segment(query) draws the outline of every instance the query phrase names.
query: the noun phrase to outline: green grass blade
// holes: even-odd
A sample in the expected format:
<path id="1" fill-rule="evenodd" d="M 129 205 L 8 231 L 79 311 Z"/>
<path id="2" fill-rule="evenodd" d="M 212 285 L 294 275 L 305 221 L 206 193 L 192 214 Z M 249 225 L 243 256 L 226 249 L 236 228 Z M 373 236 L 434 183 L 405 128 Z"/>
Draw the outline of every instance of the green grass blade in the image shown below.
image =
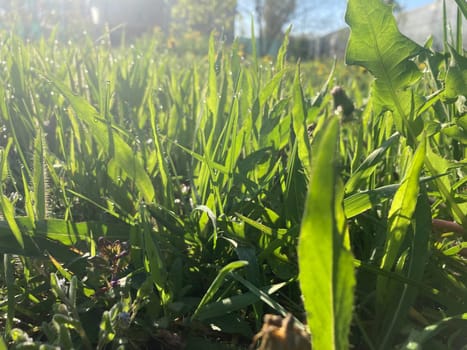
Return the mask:
<path id="1" fill-rule="evenodd" d="M 298 248 L 299 258 L 299 280 L 303 295 L 309 325 L 313 339 L 313 346 L 318 349 L 348 349 L 348 338 L 352 316 L 353 300 L 353 288 L 355 284 L 352 255 L 345 247 L 345 239 L 344 216 L 342 207 L 337 164 L 339 129 L 339 122 L 337 118 L 333 118 L 321 131 L 314 144 L 311 178 L 305 212 L 302 223 Z"/>
<path id="2" fill-rule="evenodd" d="M 32 226 L 33 225 L 34 227 L 35 218 L 33 201 L 31 193 L 29 189 L 29 187 L 28 182 L 26 178 L 25 171 L 21 170 L 24 193 L 24 205 L 26 213 L 26 215 L 30 218 Z"/>
<path id="3" fill-rule="evenodd" d="M 3 336 L 0 336 L 0 350 L 6 350 L 8 349 L 4 339 Z M 6 331 L 5 333 L 9 333 L 9 329 L 8 332 Z"/>
<path id="4" fill-rule="evenodd" d="M 15 316 L 15 289 L 14 291 L 15 279 L 13 273 L 13 263 L 10 254 L 4 254 L 3 261 L 4 269 L 3 274 L 4 272 L 4 280 L 6 284 L 7 292 L 7 309 L 6 322 L 4 332 L 4 336 L 7 338 L 14 324 L 13 320 Z"/>
<path id="5" fill-rule="evenodd" d="M 16 243 L 11 227 L 8 223 L 0 221 L 0 253 L 9 253 L 28 256 L 41 256 L 44 249 L 56 253 L 54 249 L 73 246 L 81 242 L 85 242 L 89 243 L 93 234 L 96 237 L 102 236 L 112 240 L 127 240 L 133 226 L 121 223 L 85 222 L 75 223 L 68 221 L 57 219 L 51 219 L 32 222 L 29 217 L 15 217 L 16 223 L 26 234 L 24 242 L 24 246 L 21 250 Z M 28 237 L 33 236 L 34 241 Z"/>
<path id="6" fill-rule="evenodd" d="M 242 309 L 254 304 L 261 298 L 258 295 L 252 292 L 247 292 L 242 294 L 222 299 L 222 300 L 209 303 L 204 305 L 200 310 L 197 317 L 199 320 L 203 320 L 222 316 L 234 311 Z M 269 295 L 273 294 L 288 284 L 285 282 L 261 288 L 259 290 Z"/>
<path id="7" fill-rule="evenodd" d="M 387 201 L 388 199 L 393 198 L 394 195 L 399 188 L 401 184 L 393 184 L 391 185 L 383 186 L 372 190 L 362 191 L 349 196 L 344 199 L 344 204 L 345 216 L 349 219 L 354 217 L 358 215 Z M 446 173 L 431 177 L 424 177 L 420 179 L 420 183 L 425 183 L 447 175 L 447 173 Z"/>
<path id="8" fill-rule="evenodd" d="M 24 242 L 22 233 L 15 219 L 15 209 L 13 205 L 7 196 L 3 194 L 3 189 L 0 194 L 0 207 L 4 220 L 6 220 L 13 235 L 20 246 L 24 249 Z M 9 152 L 12 145 L 12 139 L 9 139 L 6 147 L 4 150 L 0 150 L 0 154 L 1 158 L 0 163 L 0 184 L 3 184 L 8 173 L 8 165 L 7 161 Z"/>
<path id="9" fill-rule="evenodd" d="M 116 160 L 118 165 L 122 171 L 126 173 L 130 178 L 134 180 L 137 187 L 143 196 L 146 202 L 152 202 L 155 196 L 155 192 L 150 178 L 143 166 L 139 157 L 133 151 L 127 143 L 114 131 L 112 135 L 114 152 L 111 153 L 112 149 L 110 147 L 109 131 L 107 125 L 101 121 L 98 113 L 92 105 L 82 97 L 74 95 L 70 89 L 63 83 L 57 80 L 52 81 L 56 87 L 66 98 L 70 103 L 79 118 L 87 124 L 88 130 L 102 149 L 106 151 L 108 155 Z M 117 183 L 119 179 L 111 179 Z"/>
<path id="10" fill-rule="evenodd" d="M 241 261 L 235 261 L 228 264 L 221 269 L 211 284 L 198 305 L 191 318 L 192 320 L 197 318 L 198 314 L 207 303 L 214 298 L 215 293 L 216 293 L 224 282 L 224 280 L 228 274 L 235 270 L 246 266 L 249 262 L 240 260 Z"/>
<path id="11" fill-rule="evenodd" d="M 300 65 L 297 66 L 293 83 L 293 107 L 292 111 L 293 119 L 293 129 L 298 145 L 298 155 L 303 167 L 309 176 L 311 158 L 310 151 L 310 144 L 307 129 L 307 112 L 305 106 L 305 102 L 302 87 L 300 81 Z"/>
<path id="12" fill-rule="evenodd" d="M 413 281 L 420 282 L 423 276 L 427 264 L 430 251 L 430 235 L 432 228 L 431 211 L 426 192 L 424 191 L 419 198 L 417 202 L 417 206 L 414 214 L 415 222 L 415 226 L 411 243 L 410 254 L 408 257 L 407 277 Z M 416 297 L 419 292 L 417 288 L 412 285 L 406 284 L 402 286 L 399 283 L 392 281 L 391 286 L 393 300 L 386 300 L 387 305 L 395 305 L 387 309 L 389 311 L 385 313 L 382 327 L 383 333 L 380 339 L 382 339 L 380 345 L 382 349 L 387 348 L 393 337 L 401 328 Z"/>
<path id="13" fill-rule="evenodd" d="M 436 323 L 425 327 L 422 331 L 412 331 L 407 341 L 401 349 L 404 350 L 419 350 L 425 349 L 429 348 L 424 346 L 429 344 L 428 342 L 450 324 L 453 323 L 457 323 L 459 320 L 465 323 L 467 320 L 467 313 L 462 314 L 450 317 L 447 317 Z"/>
<path id="14" fill-rule="evenodd" d="M 232 273 L 232 277 L 241 283 L 246 287 L 253 293 L 259 297 L 262 301 L 278 313 L 284 317 L 289 313 L 285 307 L 284 307 L 270 296 L 270 294 L 255 286 L 255 285 L 236 273 Z M 303 323 L 294 317 L 294 323 L 298 325 L 303 328 Z"/>
<path id="15" fill-rule="evenodd" d="M 388 230 L 384 250 L 384 254 L 380 265 L 383 270 L 392 270 L 397 263 L 396 270 L 401 271 L 405 259 L 401 250 L 408 234 L 415 211 L 419 194 L 420 186 L 419 176 L 424 163 L 426 151 L 426 142 L 422 141 L 415 153 L 410 163 L 405 177 L 395 195 L 388 216 Z M 395 330 L 396 324 L 407 311 L 410 305 L 414 292 L 406 289 L 400 291 L 400 285 L 395 284 L 383 277 L 379 276 L 377 280 L 377 285 L 376 306 L 379 317 L 381 333 L 380 337 L 381 341 L 381 348 L 386 350 L 391 344 L 391 340 Z M 423 210 L 423 215 L 427 215 L 427 210 Z M 411 255 L 407 256 L 410 260 Z"/>
<path id="16" fill-rule="evenodd" d="M 347 192 L 353 192 L 358 186 L 361 181 L 367 179 L 370 175 L 374 173 L 378 165 L 385 155 L 388 149 L 396 143 L 399 139 L 399 133 L 395 133 L 388 139 L 378 148 L 373 151 L 362 163 L 356 170 L 352 175 L 347 182 L 345 186 Z"/>
<path id="17" fill-rule="evenodd" d="M 39 130 L 35 138 L 34 144 L 33 167 L 33 187 L 34 205 L 35 209 L 36 219 L 41 220 L 46 219 L 47 201 L 47 188 L 46 169 L 45 152 L 44 148 L 42 131 Z"/>
<path id="18" fill-rule="evenodd" d="M 400 252 L 400 248 L 405 237 L 413 215 L 415 211 L 420 185 L 419 176 L 423 166 L 426 150 L 426 143 L 424 140 L 418 148 L 414 155 L 411 163 L 407 171 L 407 173 L 394 197 L 389 213 L 388 222 L 389 220 L 388 235 L 385 246 L 385 252 L 381 264 L 382 268 L 388 270 L 392 268 L 398 257 Z"/>
<path id="19" fill-rule="evenodd" d="M 168 277 L 166 264 L 164 262 L 157 239 L 157 237 L 154 237 L 155 233 L 152 228 L 144 208 L 141 208 L 143 219 L 143 229 L 144 251 L 145 256 L 144 259 L 144 265 L 146 270 L 151 278 L 154 285 L 160 293 L 162 304 L 165 305 L 170 301 L 171 295 L 167 287 L 167 277 Z"/>

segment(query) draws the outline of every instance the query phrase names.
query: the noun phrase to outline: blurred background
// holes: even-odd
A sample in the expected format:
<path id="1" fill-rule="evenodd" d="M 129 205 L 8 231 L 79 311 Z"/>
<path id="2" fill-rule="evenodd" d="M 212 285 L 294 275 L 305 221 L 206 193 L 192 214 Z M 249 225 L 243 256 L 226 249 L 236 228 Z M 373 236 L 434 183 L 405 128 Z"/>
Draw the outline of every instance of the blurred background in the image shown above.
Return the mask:
<path id="1" fill-rule="evenodd" d="M 59 40 L 78 40 L 85 33 L 97 39 L 104 33 L 110 33 L 112 44 L 117 45 L 130 42 L 146 35 L 160 35 L 170 46 L 196 50 L 199 45 L 202 51 L 206 45 L 201 45 L 213 30 L 223 41 L 230 42 L 237 36 L 248 46 L 254 24 L 254 34 L 258 41 L 258 47 L 262 55 L 274 55 L 282 41 L 285 30 L 292 24 L 291 42 L 290 46 L 295 55 L 304 58 L 317 58 L 327 56 L 342 56 L 349 33 L 345 27 L 344 14 L 347 1 L 343 0 L 318 1 L 314 0 L 115 0 L 0 0 L 0 30 L 11 30 L 26 39 L 32 40 L 53 35 Z M 398 1 L 384 0 L 394 6 L 402 32 L 422 45 L 432 33 L 435 48 L 441 44 L 443 32 L 432 32 L 433 28 L 441 28 L 443 0 L 404 0 Z M 455 23 L 456 16 L 454 0 L 446 0 L 448 16 L 451 22 Z"/>

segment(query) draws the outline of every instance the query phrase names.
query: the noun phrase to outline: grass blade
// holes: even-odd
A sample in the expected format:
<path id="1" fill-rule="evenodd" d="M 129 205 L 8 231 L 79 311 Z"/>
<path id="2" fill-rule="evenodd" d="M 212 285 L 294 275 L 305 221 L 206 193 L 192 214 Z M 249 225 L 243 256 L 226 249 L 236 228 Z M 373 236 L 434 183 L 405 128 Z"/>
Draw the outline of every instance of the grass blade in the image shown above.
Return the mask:
<path id="1" fill-rule="evenodd" d="M 56 87 L 67 99 L 77 114 L 88 126 L 88 130 L 102 149 L 106 151 L 108 155 L 116 160 L 118 165 L 122 171 L 126 173 L 130 178 L 134 180 L 137 187 L 143 196 L 146 202 L 151 202 L 155 196 L 154 188 L 151 180 L 144 168 L 139 158 L 125 141 L 115 132 L 112 135 L 114 152 L 112 152 L 108 127 L 100 119 L 99 114 L 91 104 L 82 97 L 74 95 L 70 89 L 63 83 L 56 79 L 52 82 Z M 114 181 L 118 183 L 118 179 L 111 179 Z"/>
<path id="2" fill-rule="evenodd" d="M 205 305 L 212 299 L 223 283 L 226 276 L 233 271 L 240 268 L 246 266 L 249 262 L 240 260 L 241 261 L 235 261 L 228 264 L 221 269 L 211 284 L 198 305 L 191 318 L 192 320 L 196 318 L 203 307 Z"/>
<path id="3" fill-rule="evenodd" d="M 311 177 L 305 212 L 302 223 L 298 250 L 299 256 L 299 278 L 304 300 L 308 321 L 313 339 L 313 346 L 318 349 L 348 349 L 348 336 L 352 317 L 353 299 L 353 291 L 355 280 L 353 269 L 352 256 L 345 246 L 346 234 L 341 198 L 342 194 L 342 188 L 339 184 L 340 180 L 338 176 L 337 163 L 339 128 L 339 120 L 333 117 L 318 135 L 314 145 Z"/>
<path id="4" fill-rule="evenodd" d="M 400 248 L 404 239 L 412 217 L 415 211 L 420 185 L 419 176 L 423 166 L 426 150 L 426 143 L 422 142 L 415 153 L 406 175 L 394 197 L 389 213 L 389 222 L 388 235 L 385 246 L 385 252 L 381 264 L 382 268 L 388 270 L 392 268 L 400 252 Z"/>
<path id="5" fill-rule="evenodd" d="M 0 195 L 0 207 L 4 220 L 6 220 L 12 233 L 16 239 L 21 248 L 24 248 L 24 242 L 22 233 L 15 219 L 15 209 L 13 205 L 7 196 L 2 193 Z M 8 173 L 8 165 L 7 160 L 10 149 L 12 144 L 12 140 L 10 138 L 7 145 L 4 151 L 0 153 L 1 157 L 0 164 L 0 184 L 4 182 L 6 177 Z"/>

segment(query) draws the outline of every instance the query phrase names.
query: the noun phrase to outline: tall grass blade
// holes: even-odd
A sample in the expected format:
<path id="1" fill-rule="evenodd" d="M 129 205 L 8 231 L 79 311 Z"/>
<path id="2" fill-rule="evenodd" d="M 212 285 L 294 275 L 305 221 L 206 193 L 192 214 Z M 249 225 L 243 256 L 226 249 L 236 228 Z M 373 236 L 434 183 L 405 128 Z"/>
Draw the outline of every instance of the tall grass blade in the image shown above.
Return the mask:
<path id="1" fill-rule="evenodd" d="M 219 289 L 224 282 L 224 280 L 228 274 L 235 270 L 246 266 L 249 262 L 240 260 L 241 261 L 235 261 L 228 264 L 221 269 L 205 293 L 193 314 L 191 320 L 196 319 L 199 313 L 206 304 L 212 300 L 215 294 Z"/>
<path id="2" fill-rule="evenodd" d="M 4 220 L 6 220 L 11 231 L 17 242 L 21 248 L 24 248 L 24 242 L 22 233 L 15 219 L 15 209 L 9 198 L 4 194 L 3 195 L 3 188 L 0 192 L 0 207 Z M 4 150 L 0 150 L 0 154 L 1 158 L 0 163 L 0 184 L 4 183 L 8 174 L 8 165 L 7 161 L 8 157 L 12 144 L 12 139 L 9 139 L 7 145 Z"/>
<path id="3" fill-rule="evenodd" d="M 383 144 L 372 152 L 370 154 L 361 164 L 355 171 L 349 179 L 346 184 L 346 192 L 352 192 L 356 189 L 360 182 L 367 179 L 370 175 L 374 173 L 378 165 L 385 155 L 387 150 L 396 143 L 399 139 L 399 133 L 394 133 L 390 138 L 383 142 Z"/>
<path id="4" fill-rule="evenodd" d="M 382 258 L 381 266 L 383 269 L 390 270 L 396 261 L 400 253 L 400 248 L 405 237 L 413 215 L 415 210 L 420 187 L 419 177 L 424 163 L 427 142 L 423 141 L 418 148 L 414 155 L 406 175 L 394 197 L 389 213 L 388 222 L 389 220 L 388 234 L 385 246 L 383 260 Z"/>
<path id="5" fill-rule="evenodd" d="M 415 224 L 413 235 L 411 238 L 410 254 L 407 259 L 407 277 L 413 281 L 420 282 L 422 278 L 427 264 L 430 251 L 430 235 L 432 227 L 431 216 L 431 211 L 426 191 L 423 191 L 420 196 L 417 202 L 417 206 L 414 214 Z M 395 307 L 390 309 L 385 315 L 382 327 L 383 331 L 380 345 L 382 349 L 387 348 L 397 331 L 401 329 L 408 314 L 410 308 L 419 292 L 418 288 L 408 284 L 401 286 L 398 282 L 391 281 L 391 289 L 394 300 L 386 300 L 388 305 L 395 305 Z"/>
<path id="6" fill-rule="evenodd" d="M 79 118 L 87 124 L 87 129 L 102 149 L 106 151 L 108 155 L 116 160 L 119 168 L 133 180 L 147 203 L 154 201 L 155 193 L 151 179 L 145 170 L 139 157 L 133 151 L 127 143 L 115 132 L 112 134 L 114 150 L 113 154 L 111 153 L 108 127 L 100 119 L 99 114 L 91 104 L 82 97 L 74 95 L 70 89 L 63 83 L 57 80 L 52 81 L 56 87 L 66 98 L 70 103 Z M 117 183 L 119 179 L 111 179 Z"/>
<path id="7" fill-rule="evenodd" d="M 426 150 L 426 142 L 422 141 L 414 155 L 407 171 L 407 173 L 395 195 L 388 216 L 388 231 L 384 249 L 384 255 L 381 262 L 381 268 L 388 271 L 392 270 L 397 262 L 402 263 L 404 259 L 399 260 L 404 242 L 409 234 L 409 230 L 413 216 L 414 216 L 420 189 L 420 183 L 419 178 L 424 162 Z M 401 292 L 400 285 L 395 284 L 383 277 L 379 276 L 377 282 L 377 311 L 381 317 L 381 349 L 385 349 L 389 347 L 395 328 L 402 317 L 406 314 L 414 296 L 414 291 L 410 290 L 406 286 Z M 411 260 L 412 266 L 419 270 L 420 266 L 416 259 L 422 258 L 425 265 L 426 251 L 419 252 L 419 257 L 408 256 Z M 430 209 L 425 206 L 421 202 L 419 215 L 427 215 L 431 217 Z M 419 224 L 426 229 L 430 230 L 430 224 L 419 220 Z M 424 250 L 428 249 L 428 243 L 425 236 L 423 245 Z M 402 265 L 397 265 L 395 270 L 402 271 Z M 420 278 L 420 273 L 416 273 L 413 277 Z"/>
<path id="8" fill-rule="evenodd" d="M 6 322 L 3 336 L 8 337 L 9 333 L 14 325 L 15 309 L 15 295 L 14 286 L 15 284 L 13 272 L 13 265 L 11 257 L 9 254 L 4 254 L 3 259 L 4 276 L 4 280 L 6 284 L 7 292 L 7 309 Z"/>
<path id="9" fill-rule="evenodd" d="M 143 221 L 143 231 L 144 257 L 144 266 L 146 271 L 149 275 L 154 285 L 160 293 L 162 305 L 166 305 L 169 301 L 171 297 L 171 293 L 167 286 L 167 280 L 168 276 L 166 264 L 164 262 L 159 245 L 159 244 L 154 236 L 155 232 L 151 227 L 145 208 L 140 209 Z"/>
<path id="10" fill-rule="evenodd" d="M 47 174 L 45 156 L 45 146 L 43 143 L 43 135 L 41 130 L 39 129 L 35 139 L 34 145 L 33 166 L 33 187 L 34 205 L 35 209 L 36 219 L 40 220 L 44 220 L 46 218 L 47 204 L 47 182 Z"/>
<path id="11" fill-rule="evenodd" d="M 339 122 L 337 118 L 332 118 L 316 137 L 313 149 L 313 156 L 311 176 L 305 212 L 302 223 L 298 248 L 299 260 L 299 278 L 309 325 L 313 339 L 313 346 L 318 349 L 347 349 L 349 344 L 348 338 L 352 316 L 353 302 L 353 290 L 355 283 L 352 255 L 346 246 L 346 230 L 342 203 L 343 187 L 340 183 L 337 166 L 338 156 Z"/>
<path id="12" fill-rule="evenodd" d="M 307 112 L 305 106 L 305 102 L 302 87 L 300 81 L 300 66 L 298 63 L 295 73 L 293 84 L 293 107 L 292 111 L 293 121 L 293 129 L 298 145 L 298 156 L 306 172 L 310 172 L 310 160 L 311 162 L 309 137 L 307 131 Z"/>
<path id="13" fill-rule="evenodd" d="M 344 203 L 345 216 L 349 219 L 354 217 L 362 213 L 383 203 L 392 198 L 401 185 L 399 184 L 393 184 L 380 187 L 375 189 L 358 192 L 345 198 Z M 445 173 L 432 177 L 424 177 L 420 179 L 420 184 L 437 179 L 439 177 L 448 175 Z"/>
<path id="14" fill-rule="evenodd" d="M 215 301 L 204 305 L 200 310 L 197 315 L 197 319 L 202 320 L 211 318 L 220 317 L 234 311 L 242 309 L 254 304 L 261 299 L 257 294 L 250 291 L 242 294 L 226 298 L 219 301 Z M 259 291 L 263 292 L 268 295 L 272 295 L 286 285 L 288 283 L 284 282 L 269 286 L 259 288 Z"/>

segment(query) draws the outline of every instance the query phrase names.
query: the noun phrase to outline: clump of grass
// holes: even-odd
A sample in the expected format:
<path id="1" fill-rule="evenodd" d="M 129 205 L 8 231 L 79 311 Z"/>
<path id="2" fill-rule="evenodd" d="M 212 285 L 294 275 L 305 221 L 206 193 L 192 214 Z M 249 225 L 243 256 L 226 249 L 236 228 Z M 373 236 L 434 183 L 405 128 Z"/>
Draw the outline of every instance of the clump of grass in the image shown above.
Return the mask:
<path id="1" fill-rule="evenodd" d="M 13 346 L 107 347 L 121 345 L 137 349 L 154 343 L 171 348 L 215 346 L 247 348 L 265 313 L 292 314 L 294 326 L 312 331 L 312 341 L 318 348 L 388 348 L 428 344 L 440 347 L 466 345 L 462 335 L 466 310 L 464 239 L 467 207 L 465 193 L 465 87 L 458 78 L 465 73 L 465 54 L 456 42 L 441 54 L 415 44 L 398 32 L 390 8 L 375 0 L 350 0 L 346 17 L 352 31 L 345 61 L 363 68 L 350 68 L 319 62 L 291 63 L 286 60 L 287 39 L 273 62 L 243 55 L 235 42 L 230 48 L 210 38 L 208 55 L 189 62 L 173 56 L 156 38 L 127 48 L 112 48 L 85 40 L 78 46 L 44 41 L 28 43 L 2 33 L 0 52 L 6 58 L 0 81 L 0 104 L 2 131 L 0 158 L 1 199 L 0 250 L 4 255 L 0 283 L 3 342 Z M 339 108 L 331 93 L 336 84 L 354 110 Z M 432 222 L 444 222 L 442 233 L 432 233 Z"/>

